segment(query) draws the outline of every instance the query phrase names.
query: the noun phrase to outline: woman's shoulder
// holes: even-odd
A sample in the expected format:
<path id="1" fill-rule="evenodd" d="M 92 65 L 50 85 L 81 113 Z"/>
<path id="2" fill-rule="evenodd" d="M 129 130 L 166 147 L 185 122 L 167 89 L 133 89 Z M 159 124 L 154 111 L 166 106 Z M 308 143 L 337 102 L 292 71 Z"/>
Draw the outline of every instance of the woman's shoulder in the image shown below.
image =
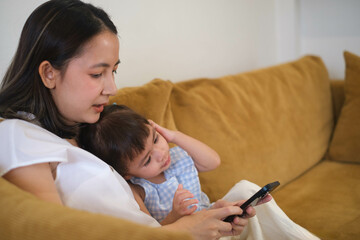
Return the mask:
<path id="1" fill-rule="evenodd" d="M 54 134 L 50 132 L 38 125 L 24 120 L 18 119 L 1 119 L 0 124 L 0 143 L 4 139 L 15 141 L 24 140 L 28 139 L 31 140 L 41 140 L 39 139 L 47 140 L 51 140 L 65 141 Z"/>
<path id="2" fill-rule="evenodd" d="M 8 119 L 2 121 L 0 124 L 0 176 L 17 167 L 25 166 L 39 163 L 50 162 L 62 162 L 67 160 L 63 153 L 64 146 L 71 144 L 37 125 L 23 120 L 15 119 Z"/>
<path id="3" fill-rule="evenodd" d="M 4 130 L 6 132 L 15 130 L 19 128 L 25 129 L 26 128 L 42 128 L 30 122 L 20 119 L 6 119 L 0 118 L 0 128 L 1 134 Z"/>

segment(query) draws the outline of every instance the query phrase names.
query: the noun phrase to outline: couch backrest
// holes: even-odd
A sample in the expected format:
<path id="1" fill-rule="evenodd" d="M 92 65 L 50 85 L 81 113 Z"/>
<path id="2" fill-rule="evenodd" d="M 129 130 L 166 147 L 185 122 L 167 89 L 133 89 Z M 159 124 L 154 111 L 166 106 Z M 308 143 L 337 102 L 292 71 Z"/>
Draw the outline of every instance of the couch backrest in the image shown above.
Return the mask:
<path id="1" fill-rule="evenodd" d="M 200 179 L 204 190 L 212 200 L 220 199 L 236 182 L 242 179 L 246 179 L 261 185 L 277 180 L 284 184 L 294 179 L 320 161 L 326 152 L 333 126 L 333 118 L 329 79 L 327 71 L 321 59 L 317 57 L 307 56 L 296 61 L 264 69 L 241 74 L 214 79 L 200 79 L 181 82 L 173 84 L 167 81 L 156 80 L 142 87 L 119 90 L 118 95 L 112 100 L 128 105 L 148 117 L 172 129 L 177 129 L 206 143 L 215 149 L 221 157 L 222 161 L 221 166 L 213 171 L 200 174 Z"/>
<path id="2" fill-rule="evenodd" d="M 110 104 L 116 103 L 117 104 L 122 104 L 126 105 L 134 110 L 139 113 L 165 127 L 174 130 L 176 129 L 170 106 L 170 98 L 172 91 L 173 87 L 173 83 L 169 81 L 164 81 L 160 79 L 156 79 L 142 86 L 138 87 L 130 87 L 119 89 L 116 95 L 110 98 Z"/>
<path id="3" fill-rule="evenodd" d="M 334 116 L 335 126 L 341 112 L 341 110 L 345 101 L 344 80 L 339 79 L 337 80 L 331 80 L 330 82 L 331 88 L 331 92 L 333 107 Z"/>

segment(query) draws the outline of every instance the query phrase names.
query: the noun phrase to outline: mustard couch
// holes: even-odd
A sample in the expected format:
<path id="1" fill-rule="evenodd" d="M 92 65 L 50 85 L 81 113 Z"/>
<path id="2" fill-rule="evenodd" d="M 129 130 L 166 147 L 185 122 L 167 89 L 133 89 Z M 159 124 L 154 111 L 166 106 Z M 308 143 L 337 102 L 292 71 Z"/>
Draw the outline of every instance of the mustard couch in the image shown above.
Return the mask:
<path id="1" fill-rule="evenodd" d="M 125 104 L 147 117 L 168 128 L 179 130 L 205 142 L 218 152 L 222 160 L 221 166 L 213 171 L 199 174 L 203 189 L 213 201 L 221 198 L 238 181 L 246 179 L 261 186 L 276 180 L 280 181 L 281 187 L 273 193 L 273 197 L 290 218 L 323 239 L 355 239 L 360 237 L 360 149 L 360 57 L 345 51 L 346 71 L 345 81 L 329 80 L 327 69 L 320 58 L 315 56 L 307 56 L 295 61 L 255 71 L 213 79 L 198 79 L 174 83 L 160 79 L 156 79 L 140 87 L 123 88 L 111 99 L 111 103 Z M 43 202 L 0 178 L 0 239 L 191 239 L 190 235 L 150 228 L 112 217 L 89 213 Z"/>

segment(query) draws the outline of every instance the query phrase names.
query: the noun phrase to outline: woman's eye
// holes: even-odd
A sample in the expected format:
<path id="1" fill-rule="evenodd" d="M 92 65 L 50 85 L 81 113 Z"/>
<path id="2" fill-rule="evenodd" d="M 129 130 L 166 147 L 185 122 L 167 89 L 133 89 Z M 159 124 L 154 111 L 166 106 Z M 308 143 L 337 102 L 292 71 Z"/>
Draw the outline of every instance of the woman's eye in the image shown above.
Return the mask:
<path id="1" fill-rule="evenodd" d="M 150 155 L 148 159 L 145 163 L 144 166 L 146 167 L 151 161 L 151 157 Z"/>
<path id="2" fill-rule="evenodd" d="M 113 74 L 117 74 L 117 70 L 113 70 L 113 72 L 112 70 Z"/>
<path id="3" fill-rule="evenodd" d="M 154 140 L 154 143 L 157 143 L 158 139 L 158 138 L 159 137 L 157 133 Z"/>
<path id="4" fill-rule="evenodd" d="M 100 74 L 92 74 L 90 75 L 94 78 L 100 78 L 102 75 L 102 73 L 98 73 Z"/>

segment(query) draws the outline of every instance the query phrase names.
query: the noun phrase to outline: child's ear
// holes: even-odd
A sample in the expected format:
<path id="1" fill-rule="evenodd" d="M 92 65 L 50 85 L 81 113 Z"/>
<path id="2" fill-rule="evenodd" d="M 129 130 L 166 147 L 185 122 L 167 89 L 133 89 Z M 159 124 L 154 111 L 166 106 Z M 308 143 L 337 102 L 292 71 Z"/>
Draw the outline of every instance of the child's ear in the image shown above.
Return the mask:
<path id="1" fill-rule="evenodd" d="M 56 86 L 56 79 L 59 75 L 59 70 L 57 70 L 53 67 L 49 61 L 43 61 L 39 66 L 39 67 L 38 71 L 42 81 L 45 86 L 50 89 L 54 89 Z"/>

